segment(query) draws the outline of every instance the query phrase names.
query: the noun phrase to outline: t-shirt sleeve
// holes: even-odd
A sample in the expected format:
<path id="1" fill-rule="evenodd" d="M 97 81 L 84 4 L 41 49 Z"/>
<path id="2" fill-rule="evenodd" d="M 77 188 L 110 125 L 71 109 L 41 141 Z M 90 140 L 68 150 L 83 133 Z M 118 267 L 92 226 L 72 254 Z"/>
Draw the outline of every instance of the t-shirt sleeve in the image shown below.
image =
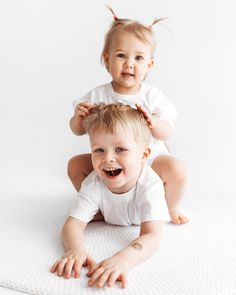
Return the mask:
<path id="1" fill-rule="evenodd" d="M 169 213 L 164 194 L 164 188 L 162 184 L 158 182 L 156 182 L 151 186 L 144 191 L 140 199 L 140 221 L 141 223 L 147 221 L 169 221 L 170 219 Z"/>
<path id="2" fill-rule="evenodd" d="M 78 104 L 82 102 L 91 102 L 92 98 L 92 91 L 91 91 L 86 94 L 87 95 L 82 96 L 76 100 L 72 102 L 72 105 L 74 109 L 75 109 Z"/>
<path id="3" fill-rule="evenodd" d="M 160 119 L 168 121 L 173 127 L 173 122 L 177 115 L 177 112 L 174 106 L 160 90 L 154 88 L 152 92 L 153 99 L 152 97 L 151 101 L 152 109 L 152 114 L 157 114 Z"/>
<path id="4" fill-rule="evenodd" d="M 71 216 L 80 220 L 87 223 L 88 222 L 92 220 L 94 216 L 99 210 L 99 194 L 98 187 L 95 185 L 89 185 L 88 186 L 86 182 L 81 184 L 82 185 L 77 197 L 75 204 L 70 213 L 70 217 Z"/>

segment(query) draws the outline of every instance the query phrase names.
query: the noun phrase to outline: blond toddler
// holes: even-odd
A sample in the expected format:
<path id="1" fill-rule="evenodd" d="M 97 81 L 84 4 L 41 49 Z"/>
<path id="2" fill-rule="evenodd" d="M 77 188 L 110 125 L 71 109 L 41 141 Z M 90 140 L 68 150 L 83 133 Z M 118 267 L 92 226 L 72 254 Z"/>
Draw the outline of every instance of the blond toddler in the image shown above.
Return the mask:
<path id="1" fill-rule="evenodd" d="M 83 181 L 76 203 L 63 227 L 62 238 L 65 250 L 65 254 L 53 264 L 51 271 L 66 278 L 79 277 L 83 265 L 89 266 L 88 277 L 88 285 L 100 288 L 106 286 L 111 287 L 118 279 L 124 289 L 127 285 L 127 274 L 130 269 L 154 253 L 160 243 L 162 223 L 170 219 L 165 197 L 163 184 L 160 178 L 146 162 L 150 154 L 150 149 L 149 145 L 151 137 L 150 129 L 143 114 L 127 105 L 120 104 L 98 105 L 92 109 L 91 113 L 84 121 L 85 130 L 89 135 L 91 147 L 91 154 L 94 171 Z M 121 226 L 140 225 L 140 233 L 138 237 L 123 249 L 103 261 L 96 263 L 87 251 L 84 244 L 84 231 L 88 223 L 100 209 L 107 223 Z"/>

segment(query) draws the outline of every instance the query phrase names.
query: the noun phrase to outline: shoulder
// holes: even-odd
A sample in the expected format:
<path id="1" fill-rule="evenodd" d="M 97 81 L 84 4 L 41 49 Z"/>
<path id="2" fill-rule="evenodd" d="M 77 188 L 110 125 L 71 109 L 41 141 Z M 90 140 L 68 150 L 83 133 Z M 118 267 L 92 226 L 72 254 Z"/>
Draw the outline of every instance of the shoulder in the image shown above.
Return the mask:
<path id="1" fill-rule="evenodd" d="M 78 104 L 82 102 L 87 101 L 94 103 L 97 103 L 103 99 L 101 98 L 106 98 L 106 97 L 110 91 L 110 83 L 105 84 L 101 85 L 100 85 L 94 88 L 88 92 L 84 95 L 80 97 L 72 103 L 74 107 Z"/>
<path id="2" fill-rule="evenodd" d="M 154 97 L 155 96 L 163 95 L 163 94 L 159 88 L 158 90 L 158 88 L 148 84 L 142 83 L 142 85 L 143 93 L 148 96 Z"/>
<path id="3" fill-rule="evenodd" d="M 151 186 L 153 184 L 158 183 L 162 184 L 162 180 L 161 179 L 157 174 L 151 167 L 146 164 L 143 168 L 139 179 L 138 184 L 141 184 L 146 186 L 147 187 Z"/>
<path id="4" fill-rule="evenodd" d="M 81 190 L 79 191 L 86 192 L 92 192 L 96 191 L 100 189 L 100 182 L 99 178 L 95 172 L 96 171 L 92 171 L 84 180 L 81 185 Z"/>
<path id="5" fill-rule="evenodd" d="M 161 194 L 161 196 L 164 192 L 164 187 L 163 183 L 161 179 L 151 167 L 147 165 L 145 165 L 139 178 L 137 186 L 137 194 L 140 198 L 144 200 L 148 195 L 153 194 L 157 195 Z"/>

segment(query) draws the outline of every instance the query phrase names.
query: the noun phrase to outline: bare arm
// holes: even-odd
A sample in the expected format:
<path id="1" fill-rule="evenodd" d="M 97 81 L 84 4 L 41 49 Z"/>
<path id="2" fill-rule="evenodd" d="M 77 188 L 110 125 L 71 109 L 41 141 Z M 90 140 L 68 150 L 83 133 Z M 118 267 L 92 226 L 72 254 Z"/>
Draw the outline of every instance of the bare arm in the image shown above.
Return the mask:
<path id="1" fill-rule="evenodd" d="M 165 141 L 165 140 L 169 139 L 172 133 L 173 129 L 173 128 L 168 121 L 163 120 L 159 118 L 155 115 L 152 115 L 152 121 L 153 121 L 151 130 L 153 137 L 157 138 L 157 139 Z"/>
<path id="2" fill-rule="evenodd" d="M 106 284 L 112 286 L 116 280 L 120 280 L 124 289 L 127 285 L 126 278 L 126 272 L 131 268 L 145 259 L 149 257 L 154 253 L 158 246 L 160 242 L 162 223 L 155 221 L 142 223 L 139 237 L 133 241 L 130 245 L 116 254 L 110 258 L 105 260 L 98 264 L 92 266 L 88 274 L 90 276 L 89 283 L 90 286 L 96 285 L 97 287 L 101 287 Z"/>
<path id="3" fill-rule="evenodd" d="M 132 268 L 133 267 L 145 259 L 151 256 L 155 251 L 158 247 L 160 242 L 161 236 L 162 223 L 157 221 L 153 221 L 149 222 L 145 222 L 141 224 L 140 234 L 138 238 L 133 241 L 129 246 L 116 254 L 117 255 L 122 259 L 124 259 L 124 260 L 128 266 L 128 268 Z"/>
<path id="4" fill-rule="evenodd" d="M 72 131 L 75 135 L 82 135 L 86 132 L 83 124 L 83 120 L 90 114 L 90 110 L 92 109 L 94 105 L 93 104 L 88 102 L 84 102 L 77 105 L 75 109 L 74 115 L 70 120 L 70 127 Z"/>
<path id="5" fill-rule="evenodd" d="M 141 112 L 142 112 L 144 116 L 148 123 L 149 127 L 151 130 L 153 137 L 157 138 L 157 139 L 165 141 L 166 140 L 171 136 L 173 128 L 169 122 L 165 120 L 160 119 L 157 115 L 152 115 L 147 112 L 141 105 L 136 104 L 137 109 Z"/>
<path id="6" fill-rule="evenodd" d="M 69 217 L 66 221 L 63 227 L 62 232 L 62 239 L 65 251 L 65 254 L 59 259 L 55 262 L 51 269 L 51 272 L 55 273 L 59 276 L 63 276 L 66 278 L 70 278 L 74 272 L 74 277 L 77 278 L 80 276 L 80 270 L 83 265 L 92 266 L 95 262 L 88 254 L 85 248 L 84 243 L 84 230 L 87 224 L 83 222 L 72 217 Z"/>
<path id="7" fill-rule="evenodd" d="M 69 217 L 66 221 L 62 229 L 62 240 L 64 247 L 65 251 L 67 251 L 73 249 L 84 249 L 84 230 L 86 227 L 87 223 L 81 221 L 75 218 L 71 217 Z"/>

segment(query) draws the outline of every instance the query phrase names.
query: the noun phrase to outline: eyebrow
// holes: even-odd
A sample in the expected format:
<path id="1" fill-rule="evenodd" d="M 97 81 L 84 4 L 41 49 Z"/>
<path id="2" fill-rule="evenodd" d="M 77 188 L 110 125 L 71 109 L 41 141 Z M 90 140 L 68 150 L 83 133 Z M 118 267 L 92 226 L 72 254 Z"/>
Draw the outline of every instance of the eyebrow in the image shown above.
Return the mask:
<path id="1" fill-rule="evenodd" d="M 126 51 L 122 49 L 119 49 L 115 50 L 115 52 L 119 52 L 120 51 L 124 52 Z M 138 52 L 134 52 L 137 54 L 147 54 L 144 52 L 136 51 Z"/>
<path id="2" fill-rule="evenodd" d="M 127 145 L 123 142 L 122 141 L 114 143 L 115 146 L 123 146 Z M 101 144 L 94 143 L 90 145 L 92 146 L 90 147 L 98 146 L 99 147 L 103 147 L 103 145 Z"/>

